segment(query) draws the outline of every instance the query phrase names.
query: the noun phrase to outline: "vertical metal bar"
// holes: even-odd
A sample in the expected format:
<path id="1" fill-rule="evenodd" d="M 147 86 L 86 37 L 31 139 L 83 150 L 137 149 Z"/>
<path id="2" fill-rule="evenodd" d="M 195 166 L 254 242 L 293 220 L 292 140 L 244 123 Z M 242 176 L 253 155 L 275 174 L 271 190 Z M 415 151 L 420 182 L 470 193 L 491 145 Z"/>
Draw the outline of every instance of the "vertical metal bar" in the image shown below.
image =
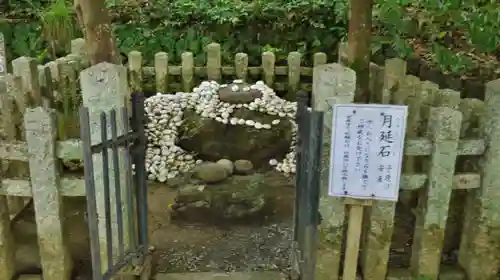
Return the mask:
<path id="1" fill-rule="evenodd" d="M 136 248 L 136 241 L 135 220 L 133 208 L 134 201 L 133 200 L 132 177 L 132 168 L 130 156 L 130 146 L 129 136 L 130 132 L 128 111 L 125 107 L 121 109 L 121 119 L 122 117 L 124 135 L 126 135 L 125 147 L 124 152 L 125 170 L 126 174 L 125 178 L 126 198 L 127 215 L 128 217 L 129 224 L 128 232 L 130 248 Z"/>
<path id="2" fill-rule="evenodd" d="M 307 176 L 307 165 L 304 164 L 307 157 L 306 152 L 305 145 L 308 140 L 307 130 L 308 126 L 307 122 L 309 113 L 307 107 L 308 96 L 306 92 L 299 92 L 297 96 L 297 107 L 296 122 L 298 127 L 297 131 L 296 164 L 296 179 L 295 196 L 294 219 L 294 240 L 292 243 L 292 270 L 293 274 L 292 277 L 297 278 L 301 277 L 302 258 L 303 214 L 302 208 L 305 207 L 303 200 L 304 198 L 303 189 L 304 181 Z"/>
<path id="3" fill-rule="evenodd" d="M 318 218 L 320 164 L 322 140 L 323 116 L 321 112 L 311 112 L 309 127 L 309 133 L 307 150 L 309 151 L 307 160 L 309 171 L 309 176 L 307 176 L 307 183 L 305 184 L 304 197 L 305 206 L 304 207 L 304 238 L 302 242 L 303 264 L 301 271 L 302 279 L 314 279 L 315 265 L 315 252 L 317 233 Z"/>
<path id="4" fill-rule="evenodd" d="M 143 246 L 144 253 L 147 253 L 148 249 L 148 234 L 147 230 L 148 226 L 148 205 L 145 164 L 145 156 L 147 141 L 144 129 L 144 120 L 145 116 L 144 107 L 144 95 L 136 93 L 132 95 L 133 120 L 134 130 L 139 135 L 134 148 L 134 153 L 137 194 L 137 210 L 139 225 L 138 224 L 139 232 L 139 244 Z"/>
<path id="5" fill-rule="evenodd" d="M 304 268 L 305 233 L 306 223 L 309 211 L 308 207 L 307 186 L 310 175 L 311 168 L 309 160 L 309 156 L 310 152 L 309 145 L 311 141 L 310 136 L 310 124 L 311 112 L 307 108 L 303 119 L 300 125 L 302 126 L 301 135 L 302 139 L 301 148 L 302 158 L 299 167 L 301 175 L 300 181 L 296 188 L 299 192 L 298 223 L 297 240 L 300 253 L 300 263 L 301 279 L 305 279 L 302 277 Z"/>
<path id="6" fill-rule="evenodd" d="M 84 166 L 84 175 L 86 192 L 87 210 L 87 219 L 89 228 L 90 240 L 92 271 L 92 280 L 102 280 L 102 271 L 100 253 L 99 235 L 98 226 L 98 218 L 96 200 L 92 156 L 90 130 L 90 120 L 88 108 L 82 107 L 80 109 L 80 127 L 83 152 Z"/>
<path id="7" fill-rule="evenodd" d="M 116 110 L 112 109 L 110 112 L 110 120 L 112 139 L 112 151 L 114 175 L 115 190 L 116 208 L 117 224 L 118 240 L 118 244 L 119 256 L 123 256 L 124 252 L 124 235 L 123 222 L 122 199 L 120 181 L 119 158 L 118 152 L 117 137 L 117 123 Z"/>
<path id="8" fill-rule="evenodd" d="M 107 255 L 108 264 L 112 265 L 113 261 L 113 250 L 111 213 L 110 189 L 109 176 L 109 161 L 108 150 L 105 145 L 101 151 L 103 163 L 103 179 L 104 191 L 105 213 L 106 241 Z M 107 132 L 107 117 L 105 112 L 102 112 L 100 116 L 101 128 L 101 143 L 105 143 L 108 139 Z"/>
<path id="9" fill-rule="evenodd" d="M 302 155 L 300 156 L 299 169 L 301 171 L 296 174 L 300 174 L 298 183 L 296 187 L 296 191 L 298 192 L 298 201 L 299 205 L 298 210 L 298 231 L 297 233 L 299 245 L 303 244 L 302 240 L 303 236 L 303 229 L 307 211 L 307 200 L 305 191 L 307 186 L 307 182 L 309 174 L 310 168 L 308 160 L 309 155 L 310 151 L 308 147 L 310 140 L 310 113 L 307 106 L 307 97 L 304 92 L 304 96 L 300 98 L 302 98 L 302 106 L 301 111 L 302 116 L 299 124 L 298 133 L 300 138 L 302 139 L 299 147 L 298 152 Z"/>
<path id="10" fill-rule="evenodd" d="M 294 228 L 294 240 L 298 242 L 298 231 L 300 226 L 299 215 L 301 192 L 300 186 L 302 182 L 304 175 L 304 170 L 300 169 L 302 168 L 303 156 L 304 152 L 303 147 L 303 142 L 307 139 L 304 139 L 304 119 L 307 119 L 307 97 L 308 99 L 307 93 L 302 91 L 297 93 L 297 106 L 296 121 L 298 128 L 297 134 L 296 149 L 296 183 L 295 196 L 294 219 L 295 223 Z"/>

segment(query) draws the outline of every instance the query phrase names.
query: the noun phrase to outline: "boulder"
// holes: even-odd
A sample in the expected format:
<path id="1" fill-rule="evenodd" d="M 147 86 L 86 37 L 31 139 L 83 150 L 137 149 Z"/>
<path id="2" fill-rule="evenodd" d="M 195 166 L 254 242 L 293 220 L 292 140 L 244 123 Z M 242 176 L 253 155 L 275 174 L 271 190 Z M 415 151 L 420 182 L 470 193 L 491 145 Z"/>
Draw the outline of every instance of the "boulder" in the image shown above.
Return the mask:
<path id="1" fill-rule="evenodd" d="M 222 165 L 215 163 L 207 162 L 209 163 L 205 163 L 201 164 L 194 169 L 194 175 L 199 179 L 206 183 L 216 183 L 225 180 L 230 174 L 228 170 Z"/>
<path id="2" fill-rule="evenodd" d="M 264 173 L 254 173 L 250 175 L 234 175 L 219 183 L 207 185 L 195 180 L 187 182 L 176 190 L 175 202 L 170 209 L 172 221 L 177 223 L 190 222 L 226 226 L 235 223 L 259 223 L 267 221 L 284 219 L 288 220 L 293 212 L 295 191 L 293 187 L 294 181 L 275 171 L 268 171 Z"/>
<path id="3" fill-rule="evenodd" d="M 268 199 L 265 194 L 267 185 L 264 176 L 260 174 L 245 176 L 233 176 L 216 185 L 188 184 L 180 188 L 175 199 L 175 203 L 172 207 L 172 218 L 180 220 L 200 220 L 204 222 L 210 221 L 221 222 L 225 220 L 232 220 L 252 217 L 258 215 L 265 207 Z"/>
<path id="4" fill-rule="evenodd" d="M 236 160 L 234 163 L 235 172 L 238 174 L 243 174 L 243 175 L 252 173 L 253 171 L 253 165 L 251 161 L 247 160 Z"/>
<path id="5" fill-rule="evenodd" d="M 230 175 L 233 174 L 234 170 L 234 166 L 235 167 L 233 162 L 227 159 L 219 159 L 221 160 L 217 161 L 217 164 L 221 165 L 228 171 Z"/>
<path id="6" fill-rule="evenodd" d="M 255 167 L 267 166 L 268 161 L 274 158 L 279 160 L 283 158 L 289 150 L 292 139 L 292 123 L 286 119 L 257 112 L 244 108 L 240 108 L 233 112 L 232 117 L 240 118 L 248 120 L 253 120 L 265 124 L 271 124 L 273 120 L 278 119 L 282 120 L 277 125 L 273 125 L 271 129 L 257 129 L 252 126 L 224 124 L 209 118 L 204 118 L 192 111 L 188 110 L 184 113 L 184 123 L 179 127 L 178 134 L 177 145 L 190 152 L 196 153 L 199 158 L 208 161 L 215 161 L 224 158 L 234 161 L 240 159 L 246 159 L 251 161 Z"/>

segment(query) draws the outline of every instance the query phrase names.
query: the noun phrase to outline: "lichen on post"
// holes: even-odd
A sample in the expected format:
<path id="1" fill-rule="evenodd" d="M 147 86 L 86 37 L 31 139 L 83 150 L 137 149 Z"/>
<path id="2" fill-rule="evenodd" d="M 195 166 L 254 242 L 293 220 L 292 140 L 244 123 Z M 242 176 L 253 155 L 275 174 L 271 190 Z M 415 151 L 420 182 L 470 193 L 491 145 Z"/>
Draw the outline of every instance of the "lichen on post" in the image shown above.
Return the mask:
<path id="1" fill-rule="evenodd" d="M 30 57 L 21 57 L 12 61 L 13 72 L 14 76 L 19 76 L 22 80 L 22 84 L 23 92 L 29 96 L 32 106 L 37 106 L 42 105 L 42 99 L 39 81 L 38 78 L 38 71 L 37 64 L 35 59 Z"/>
<path id="2" fill-rule="evenodd" d="M 275 54 L 272 52 L 264 52 L 262 55 L 262 59 L 263 79 L 267 86 L 272 87 L 274 82 L 275 74 Z"/>
<path id="3" fill-rule="evenodd" d="M 15 270 L 14 262 L 15 258 L 15 248 L 14 239 L 12 234 L 7 196 L 0 195 L 0 279 L 10 280 L 14 276 Z M 5 89 L 5 76 L 1 75 L 0 78 L 0 87 L 4 88 L 0 90 L 0 113 L 4 121 L 9 119 L 7 117 L 12 116 L 13 102 L 6 93 Z M 3 134 L 8 137 L 15 137 L 15 125 L 6 126 L 5 122 L 4 124 L 0 125 L 0 135 Z M 6 160 L 0 159 L 0 187 L 2 184 L 3 175 L 8 167 Z"/>
<path id="4" fill-rule="evenodd" d="M 385 61 L 383 83 L 383 87 L 381 95 L 379 100 L 381 104 L 390 104 L 392 100 L 392 94 L 398 87 L 403 79 L 406 75 L 407 65 L 405 61 L 397 58 L 393 58 Z"/>
<path id="5" fill-rule="evenodd" d="M 28 109 L 25 114 L 26 137 L 29 154 L 30 176 L 37 228 L 38 242 L 44 279 L 58 279 L 65 280 L 71 278 L 72 262 L 68 248 L 67 237 L 63 228 L 62 198 L 60 193 L 59 176 L 55 147 L 56 147 L 57 131 L 54 111 L 45 109 L 41 107 L 32 109 Z"/>
<path id="6" fill-rule="evenodd" d="M 156 91 L 158 92 L 165 93 L 168 91 L 169 73 L 168 64 L 168 60 L 169 58 L 168 53 L 164 52 L 160 52 L 155 54 L 154 63 L 155 73 L 156 87 Z"/>
<path id="7" fill-rule="evenodd" d="M 484 102 L 480 100 L 471 98 L 460 99 L 461 101 L 459 108 L 463 116 L 461 130 L 461 138 L 469 139 L 476 138 L 482 139 L 484 136 L 480 128 L 480 123 L 484 110 Z M 467 260 L 470 251 L 469 247 L 471 239 L 470 236 L 473 231 L 471 227 L 475 214 L 474 204 L 475 202 L 475 193 L 478 190 L 470 190 L 465 195 L 464 201 L 465 206 L 462 204 L 453 206 L 458 209 L 463 209 L 463 224 L 461 225 L 462 231 L 460 242 L 458 258 L 460 265 L 463 260 Z M 480 172 L 480 157 L 473 156 L 475 157 L 461 157 L 457 162 L 457 168 L 461 173 L 465 170 L 476 173 Z"/>
<path id="8" fill-rule="evenodd" d="M 299 88 L 300 79 L 301 73 L 301 54 L 298 52 L 291 52 L 288 56 L 287 63 L 288 61 L 288 92 L 287 97 L 291 100 L 295 98 L 295 95 Z"/>
<path id="9" fill-rule="evenodd" d="M 314 110 L 325 112 L 325 125 L 321 164 L 320 193 L 319 211 L 323 219 L 319 227 L 319 242 L 317 254 L 316 273 L 317 280 L 326 280 L 339 279 L 340 263 L 341 254 L 344 237 L 345 206 L 342 200 L 328 195 L 329 176 L 330 166 L 330 152 L 332 124 L 332 112 L 330 107 L 332 99 L 340 103 L 352 103 L 354 96 L 356 75 L 352 70 L 339 64 L 324 64 L 315 67 L 313 75 L 313 87 L 312 102 Z"/>
<path id="10" fill-rule="evenodd" d="M 486 84 L 485 97 L 485 110 L 481 123 L 485 141 L 486 149 L 482 163 L 482 178 L 480 190 L 473 192 L 474 197 L 470 198 L 470 205 L 467 206 L 474 209 L 474 217 L 468 220 L 469 228 L 466 235 L 462 235 L 469 240 L 462 240 L 462 244 L 467 245 L 467 253 L 461 254 L 459 262 L 466 272 L 469 280 L 476 280 L 497 279 L 500 261 L 500 257 L 498 251 L 500 247 L 500 187 L 500 174 L 497 167 L 500 166 L 500 78 Z"/>
<path id="11" fill-rule="evenodd" d="M 210 80 L 220 81 L 221 77 L 221 49 L 220 44 L 216 43 L 210 43 L 207 47 L 207 78 Z"/>
<path id="12" fill-rule="evenodd" d="M 429 136 L 433 144 L 433 152 L 429 164 L 428 179 L 427 186 L 423 191 L 421 197 L 419 198 L 421 207 L 418 210 L 413 243 L 411 261 L 411 271 L 414 276 L 425 276 L 431 279 L 438 279 L 447 217 L 448 217 L 448 212 L 457 155 L 458 140 L 459 140 L 462 117 L 461 113 L 453 109 L 444 107 L 431 108 L 430 112 L 428 128 Z"/>
<path id="13" fill-rule="evenodd" d="M 11 280 L 15 273 L 15 267 L 14 263 L 15 259 L 15 245 L 14 240 L 11 229 L 9 211 L 8 212 L 7 201 L 6 196 L 0 195 L 0 279 L 4 280 Z M 0 184 L 2 179 L 0 173 Z"/>
<path id="14" fill-rule="evenodd" d="M 248 55 L 245 53 L 237 53 L 235 56 L 235 74 L 237 78 L 242 80 L 245 81 L 247 80 L 248 70 Z"/>
<path id="15" fill-rule="evenodd" d="M 193 88 L 194 80 L 194 62 L 193 53 L 191 52 L 184 52 L 181 56 L 181 72 L 182 86 L 182 90 L 185 92 L 190 92 Z"/>
<path id="16" fill-rule="evenodd" d="M 137 51 L 131 51 L 128 55 L 128 68 L 129 72 L 131 92 L 141 92 L 142 90 L 143 75 L 142 74 L 142 61 L 143 61 L 141 52 Z"/>

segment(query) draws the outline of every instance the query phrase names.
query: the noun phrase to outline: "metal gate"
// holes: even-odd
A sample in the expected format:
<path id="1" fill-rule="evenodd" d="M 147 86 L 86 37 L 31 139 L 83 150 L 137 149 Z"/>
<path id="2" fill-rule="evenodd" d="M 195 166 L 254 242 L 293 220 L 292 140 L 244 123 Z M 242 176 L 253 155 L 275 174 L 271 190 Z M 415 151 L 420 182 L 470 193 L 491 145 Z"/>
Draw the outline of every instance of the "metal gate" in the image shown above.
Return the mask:
<path id="1" fill-rule="evenodd" d="M 297 166 L 294 220 L 294 239 L 292 243 L 292 279 L 309 280 L 314 279 L 316 246 L 317 242 L 317 227 L 321 221 L 321 217 L 318 211 L 319 205 L 319 189 L 321 170 L 321 154 L 323 146 L 323 112 L 313 111 L 307 106 L 308 96 L 306 92 L 299 92 L 297 98 L 297 110 L 296 121 L 298 126 L 297 139 L 297 155 L 296 162 Z"/>
<path id="2" fill-rule="evenodd" d="M 87 202 L 87 221 L 89 226 L 92 269 L 93 280 L 106 280 L 118 275 L 135 275 L 143 277 L 150 273 L 150 255 L 148 243 L 147 218 L 147 193 L 145 163 L 146 138 L 144 130 L 144 95 L 135 93 L 132 97 L 132 115 L 130 119 L 127 108 L 113 109 L 108 112 L 101 112 L 98 121 L 96 115 L 92 120 L 87 107 L 80 108 L 80 125 L 83 150 L 85 182 Z M 91 128 L 91 123 L 97 124 L 101 129 Z M 122 123 L 123 127 L 118 127 L 118 123 Z M 108 265 L 103 270 L 103 263 Z"/>

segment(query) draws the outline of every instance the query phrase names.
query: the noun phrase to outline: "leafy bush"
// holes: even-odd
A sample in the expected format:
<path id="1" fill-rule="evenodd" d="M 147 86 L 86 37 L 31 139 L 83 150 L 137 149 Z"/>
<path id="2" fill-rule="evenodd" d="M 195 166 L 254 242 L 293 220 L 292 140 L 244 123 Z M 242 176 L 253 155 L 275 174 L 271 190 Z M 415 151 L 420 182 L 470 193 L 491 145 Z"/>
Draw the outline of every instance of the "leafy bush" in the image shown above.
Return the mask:
<path id="1" fill-rule="evenodd" d="M 307 62 L 313 53 L 323 51 L 331 55 L 335 54 L 337 42 L 345 36 L 347 19 L 346 6 L 347 0 L 311 0 L 264 0 L 248 1 L 226 0 L 156 0 L 144 1 L 118 0 L 107 3 L 114 20 L 114 26 L 118 46 L 122 52 L 127 53 L 132 50 L 139 50 L 145 55 L 146 63 L 150 63 L 155 52 L 164 51 L 169 52 L 172 63 L 179 63 L 181 52 L 192 51 L 195 55 L 197 65 L 205 62 L 204 46 L 208 43 L 214 41 L 222 44 L 224 63 L 231 63 L 236 52 L 248 52 L 251 65 L 260 63 L 260 54 L 266 50 L 272 50 L 276 52 L 278 62 L 283 62 L 290 51 L 299 51 L 303 53 Z M 30 30 L 27 36 L 15 40 L 24 42 L 16 45 L 16 55 L 26 55 L 27 50 L 40 49 L 40 43 L 34 45 L 33 39 L 40 35 L 41 29 Z M 23 17 L 31 13 L 36 15 L 37 11 L 30 6 L 26 9 L 19 3 L 13 11 L 22 11 Z M 38 3 L 39 10 L 47 3 Z"/>
<path id="2" fill-rule="evenodd" d="M 248 53 L 250 65 L 260 64 L 260 56 L 263 51 L 274 51 L 279 64 L 284 63 L 289 52 L 300 51 L 304 57 L 304 64 L 311 64 L 311 55 L 321 50 L 333 58 L 336 54 L 337 43 L 345 37 L 347 30 L 348 0 L 127 0 L 108 0 L 107 4 L 113 17 L 115 33 L 120 50 L 125 54 L 132 50 L 139 50 L 144 54 L 145 64 L 150 64 L 155 52 L 164 51 L 169 53 L 170 63 L 180 63 L 180 54 L 185 51 L 193 51 L 198 66 L 206 61 L 204 47 L 211 41 L 222 43 L 222 54 L 224 63 L 232 63 L 234 54 L 238 52 Z M 376 0 L 374 7 L 374 33 L 373 52 L 377 52 L 384 45 L 390 44 L 399 56 L 404 57 L 416 55 L 422 57 L 446 71 L 462 74 L 466 74 L 480 67 L 492 70 L 499 69 L 500 47 L 500 2 L 493 0 L 473 0 L 469 1 L 453 0 Z M 0 26 L 0 31 L 6 33 L 14 57 L 25 55 L 39 55 L 40 60 L 53 59 L 53 55 L 61 55 L 64 51 L 50 52 L 52 37 L 81 36 L 78 32 L 60 27 L 69 25 L 73 0 L 27 0 L 36 2 L 11 1 L 8 17 L 30 19 L 26 22 Z M 63 45 L 68 40 L 61 40 L 59 45 Z M 37 18 L 40 22 L 33 22 L 32 18 Z"/>
<path id="3" fill-rule="evenodd" d="M 420 55 L 428 56 L 429 60 L 444 70 L 460 74 L 465 74 L 480 67 L 492 69 L 498 67 L 498 61 L 500 54 L 500 2 L 493 0 L 476 0 L 472 1 L 450 0 L 443 1 L 429 0 L 379 0 L 376 5 L 375 20 L 377 24 L 379 44 L 375 44 L 374 51 L 378 49 L 382 43 L 390 43 L 401 56 L 408 56 L 413 54 L 416 47 L 424 46 L 426 54 L 416 53 Z"/>

